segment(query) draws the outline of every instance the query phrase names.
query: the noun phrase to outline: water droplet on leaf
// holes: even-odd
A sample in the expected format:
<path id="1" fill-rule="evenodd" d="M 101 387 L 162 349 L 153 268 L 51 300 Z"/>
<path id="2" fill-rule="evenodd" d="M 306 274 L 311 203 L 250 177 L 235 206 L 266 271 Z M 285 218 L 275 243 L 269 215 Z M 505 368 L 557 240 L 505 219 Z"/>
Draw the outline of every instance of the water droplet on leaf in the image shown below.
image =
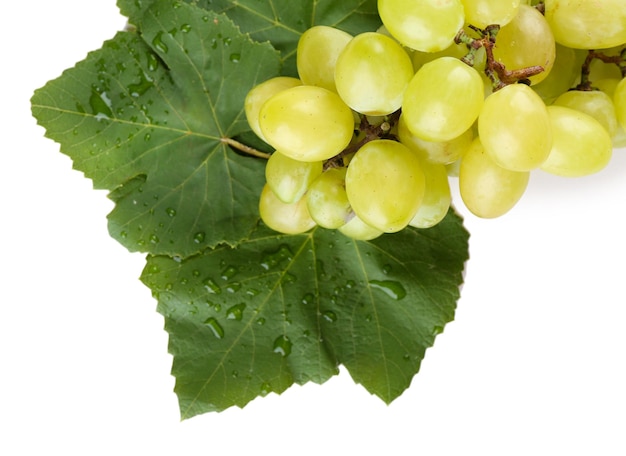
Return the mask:
<path id="1" fill-rule="evenodd" d="M 199 244 L 203 242 L 204 242 L 206 235 L 204 232 L 199 232 L 195 234 L 193 239 L 195 243 Z"/>
<path id="2" fill-rule="evenodd" d="M 219 285 L 214 281 L 210 278 L 208 278 L 202 282 L 205 288 L 209 293 L 214 294 L 221 294 L 221 289 Z"/>
<path id="3" fill-rule="evenodd" d="M 169 49 L 167 45 L 162 41 L 163 31 L 159 31 L 152 41 L 153 46 L 159 51 L 163 53 L 167 53 Z"/>
<path id="4" fill-rule="evenodd" d="M 210 328 L 214 336 L 219 339 L 221 339 L 225 336 L 224 330 L 222 327 L 215 318 L 211 317 L 209 317 L 204 323 Z"/>
<path id="5" fill-rule="evenodd" d="M 282 335 L 275 339 L 273 346 L 273 352 L 279 354 L 284 357 L 286 357 L 290 355 L 292 348 L 292 343 L 286 335 Z"/>
<path id="6" fill-rule="evenodd" d="M 383 292 L 388 296 L 395 300 L 399 300 L 403 299 L 406 295 L 406 291 L 403 286 L 399 282 L 393 281 L 382 281 L 372 280 L 368 282 L 372 288 L 377 289 Z"/>
<path id="7" fill-rule="evenodd" d="M 243 317 L 243 313 L 246 307 L 246 303 L 240 303 L 229 308 L 226 313 L 226 318 L 230 320 L 242 321 Z"/>

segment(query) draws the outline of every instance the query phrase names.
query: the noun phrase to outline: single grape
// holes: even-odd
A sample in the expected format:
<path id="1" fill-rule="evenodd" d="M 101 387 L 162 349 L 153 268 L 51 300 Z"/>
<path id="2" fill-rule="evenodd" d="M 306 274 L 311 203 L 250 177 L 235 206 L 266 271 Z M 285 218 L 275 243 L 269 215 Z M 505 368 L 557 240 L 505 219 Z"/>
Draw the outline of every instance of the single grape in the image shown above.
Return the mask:
<path id="1" fill-rule="evenodd" d="M 346 168 L 332 168 L 325 171 L 312 182 L 306 196 L 308 209 L 311 216 L 319 226 L 330 229 L 336 229 L 346 224 L 351 215 L 351 208 L 348 199 L 345 187 Z"/>
<path id="2" fill-rule="evenodd" d="M 352 218 L 344 225 L 338 228 L 338 231 L 344 235 L 352 239 L 365 241 L 374 239 L 385 233 L 365 223 L 357 216 L 353 214 Z"/>
<path id="3" fill-rule="evenodd" d="M 425 193 L 421 204 L 417 212 L 413 218 L 408 225 L 418 228 L 429 228 L 439 223 L 446 215 L 450 207 L 451 201 L 451 195 L 447 171 L 445 165 L 425 162 L 421 162 L 425 177 Z"/>
<path id="4" fill-rule="evenodd" d="M 608 95 L 601 91 L 597 90 L 588 91 L 572 90 L 564 93 L 555 100 L 554 105 L 569 107 L 585 113 L 596 119 L 607 131 L 612 138 L 617 132 L 617 128 L 618 124 L 613 100 Z"/>
<path id="5" fill-rule="evenodd" d="M 622 128 L 626 129 L 626 78 L 624 78 L 616 86 L 614 91 L 613 98 L 617 119 Z"/>
<path id="6" fill-rule="evenodd" d="M 518 172 L 505 169 L 497 165 L 486 153 L 481 143 L 480 138 L 476 138 L 469 149 L 461 160 L 459 172 L 459 188 L 462 199 L 467 208 L 475 215 L 482 218 L 495 218 L 503 215 L 512 209 L 524 194 L 528 184 L 530 172 Z"/>
<path id="7" fill-rule="evenodd" d="M 315 226 L 315 222 L 310 216 L 306 203 L 306 199 L 302 198 L 297 202 L 289 204 L 283 202 L 279 200 L 267 184 L 266 184 L 262 190 L 259 202 L 259 210 L 261 218 L 268 227 L 276 231 L 287 234 L 297 234 L 305 232 L 311 229 Z"/>
<path id="8" fill-rule="evenodd" d="M 374 140 L 364 145 L 356 153 L 348 167 L 345 180 L 348 199 L 353 210 L 359 218 L 372 227 L 385 232 L 396 232 L 406 227 L 416 213 L 423 198 L 425 189 L 425 178 L 419 159 L 416 154 L 400 143 L 392 140 Z"/>
<path id="9" fill-rule="evenodd" d="M 545 0 L 545 16 L 553 32 L 557 42 L 572 48 L 587 49 L 603 49 L 608 48 L 626 43 L 626 2 L 619 0 L 584 1 L 580 0 Z"/>
<path id="10" fill-rule="evenodd" d="M 300 161 L 322 161 L 337 155 L 350 143 L 354 130 L 354 120 L 353 113 L 337 94 L 321 87 L 311 86 L 298 86 L 280 92 L 269 99 L 262 106 L 260 111 L 259 124 L 262 132 L 268 143 L 283 154 Z"/>
<path id="11" fill-rule="evenodd" d="M 457 33 L 464 25 L 464 15 L 463 6 L 460 0 L 378 0 L 378 12 L 383 23 L 387 29 L 400 43 L 412 49 L 427 52 L 436 52 L 447 48 L 452 44 Z"/>
<path id="12" fill-rule="evenodd" d="M 607 130 L 596 120 L 587 114 L 567 107 L 551 105 L 548 109 L 554 139 L 552 149 L 547 159 L 541 166 L 542 170 L 555 175 L 570 177 L 578 177 L 596 173 L 605 167 L 610 160 L 612 153 L 612 142 Z"/>
<path id="13" fill-rule="evenodd" d="M 402 106 L 402 114 L 409 130 L 415 136 L 428 141 L 449 141 L 459 136 L 469 129 L 475 121 L 482 108 L 484 97 L 484 86 L 481 78 L 477 71 L 457 59 L 450 57 L 443 57 L 426 64 L 417 72 L 411 81 L 404 95 Z"/>
<path id="14" fill-rule="evenodd" d="M 266 164 L 265 173 L 266 180 L 268 185 L 274 193 L 282 202 L 287 203 L 297 202 L 307 191 L 310 185 L 322 172 L 322 162 L 304 162 L 296 160 L 276 151 L 271 156 Z"/>
<path id="15" fill-rule="evenodd" d="M 541 99 L 529 86 L 522 84 L 515 84 L 507 86 L 487 97 L 478 120 L 478 132 L 483 147 L 492 160 L 500 166 L 512 171 L 529 171 L 538 167 L 545 161 L 552 147 L 552 136 L 548 113 L 545 104 Z"/>
<path id="16" fill-rule="evenodd" d="M 417 153 L 423 160 L 433 163 L 445 164 L 449 164 L 457 161 L 470 146 L 474 137 L 474 133 L 472 128 L 468 129 L 459 136 L 448 141 L 426 141 L 412 134 L 406 125 L 402 114 L 397 123 L 397 135 L 401 143 Z"/>
<path id="17" fill-rule="evenodd" d="M 510 22 L 514 18 L 518 11 L 520 4 L 520 0 L 512 0 L 508 1 L 498 0 L 462 0 L 464 8 L 466 22 L 482 29 L 489 25 L 496 24 L 503 26 Z"/>
<path id="18" fill-rule="evenodd" d="M 263 104 L 270 98 L 280 92 L 286 89 L 302 85 L 302 83 L 299 79 L 290 77 L 275 77 L 261 83 L 249 91 L 244 102 L 244 109 L 248 123 L 253 131 L 258 137 L 267 142 L 263 134 L 259 125 L 259 113 Z"/>
<path id="19" fill-rule="evenodd" d="M 401 45 L 388 36 L 374 32 L 367 32 L 355 36 L 345 47 L 337 59 L 335 70 L 335 82 L 338 93 L 345 103 L 354 110 L 362 114 L 379 116 L 391 114 L 400 108 L 404 92 L 414 73 L 411 59 Z"/>
<path id="20" fill-rule="evenodd" d="M 495 59 L 504 65 L 508 71 L 534 66 L 541 66 L 544 71 L 529 78 L 532 84 L 539 83 L 547 77 L 553 66 L 556 52 L 554 36 L 546 19 L 536 8 L 526 5 L 520 5 L 517 15 L 506 25 L 499 30 L 493 52 Z"/>
<path id="21" fill-rule="evenodd" d="M 322 87 L 331 91 L 336 92 L 336 88 L 334 74 L 337 57 L 353 37 L 348 33 L 333 27 L 319 25 L 309 28 L 302 34 L 298 42 L 296 58 L 298 75 L 304 84 Z"/>

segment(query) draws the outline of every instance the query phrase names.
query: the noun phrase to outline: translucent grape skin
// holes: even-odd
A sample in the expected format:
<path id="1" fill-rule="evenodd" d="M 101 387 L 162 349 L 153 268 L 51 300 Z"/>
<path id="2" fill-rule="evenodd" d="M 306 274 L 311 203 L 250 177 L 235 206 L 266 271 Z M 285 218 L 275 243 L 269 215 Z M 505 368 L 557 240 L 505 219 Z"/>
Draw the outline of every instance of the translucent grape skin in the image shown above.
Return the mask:
<path id="1" fill-rule="evenodd" d="M 306 195 L 308 209 L 311 216 L 319 226 L 329 229 L 336 229 L 347 223 L 351 215 L 351 208 L 345 188 L 345 179 L 347 168 L 330 168 L 320 175 L 312 182 Z"/>
<path id="2" fill-rule="evenodd" d="M 333 27 L 320 25 L 309 28 L 302 34 L 298 42 L 296 58 L 298 75 L 300 79 L 304 84 L 318 86 L 334 92 L 337 92 L 334 76 L 336 61 L 339 55 L 348 43 L 352 40 L 353 36 L 348 33 Z"/>
<path id="3" fill-rule="evenodd" d="M 623 78 L 617 85 L 614 92 L 613 97 L 614 104 L 616 112 L 617 119 L 622 128 L 626 130 L 626 78 Z"/>
<path id="4" fill-rule="evenodd" d="M 352 239 L 364 241 L 375 239 L 385 233 L 384 232 L 373 227 L 372 227 L 364 222 L 357 216 L 353 215 L 351 219 L 344 225 L 338 228 L 338 231 L 344 235 Z"/>
<path id="5" fill-rule="evenodd" d="M 555 105 L 568 107 L 585 113 L 595 118 L 607 131 L 612 138 L 616 134 L 618 125 L 614 104 L 612 99 L 608 95 L 601 91 L 597 90 L 588 91 L 570 90 L 559 96 L 553 103 Z"/>
<path id="6" fill-rule="evenodd" d="M 574 86 L 576 80 L 580 77 L 581 65 L 583 64 L 585 56 L 581 53 L 557 43 L 555 47 L 555 58 L 552 68 L 545 78 L 540 82 L 532 85 L 533 90 L 540 95 L 546 104 L 550 104 L 559 96 Z"/>
<path id="7" fill-rule="evenodd" d="M 354 130 L 354 118 L 351 110 L 340 98 L 337 94 L 321 87 L 311 86 L 298 86 L 279 92 L 264 103 L 260 111 L 259 124 L 262 132 L 268 143 L 283 154 L 300 161 L 320 161 L 328 159 L 340 153 L 351 141 Z"/>
<path id="8" fill-rule="evenodd" d="M 553 105 L 548 107 L 554 138 L 552 150 L 546 161 L 542 164 L 541 169 L 551 174 L 567 177 L 580 177 L 596 173 L 607 165 L 612 155 L 612 142 L 607 130 L 594 118 L 582 112 L 566 107 Z"/>
<path id="9" fill-rule="evenodd" d="M 418 228 L 429 228 L 439 223 L 447 215 L 451 202 L 451 193 L 449 184 L 447 171 L 445 165 L 425 162 L 423 160 L 421 164 L 423 169 L 425 177 L 425 191 L 423 199 L 417 212 L 413 218 L 408 225 Z"/>
<path id="10" fill-rule="evenodd" d="M 268 185 L 274 193 L 282 202 L 287 203 L 297 202 L 307 191 L 310 185 L 322 172 L 323 165 L 321 161 L 315 162 L 304 162 L 293 159 L 277 151 L 270 156 L 266 165 L 265 172 L 266 181 Z"/>
<path id="11" fill-rule="evenodd" d="M 423 198 L 425 189 L 425 178 L 419 159 L 416 154 L 400 143 L 392 140 L 374 140 L 364 145 L 356 153 L 349 165 L 346 175 L 346 190 L 351 207 L 358 217 L 367 224 L 381 231 L 388 232 L 396 232 L 406 227 L 416 213 Z"/>
<path id="12" fill-rule="evenodd" d="M 552 146 L 552 133 L 548 113 L 545 105 L 541 98 L 528 86 L 521 83 L 507 86 L 487 97 L 478 120 L 478 130 L 482 145 L 487 153 L 495 163 L 504 168 L 514 171 L 529 171 L 538 167 L 545 161 L 549 154 Z"/>
<path id="13" fill-rule="evenodd" d="M 345 47 L 338 57 L 335 68 L 335 82 L 338 93 L 347 105 L 361 114 L 378 116 L 391 114 L 400 108 L 404 92 L 414 73 L 411 59 L 401 45 L 390 37 L 376 32 L 367 32 L 355 36 Z"/>
<path id="14" fill-rule="evenodd" d="M 462 0 L 464 8 L 465 18 L 466 22 L 482 29 L 489 25 L 496 24 L 503 26 L 510 22 L 514 18 L 518 11 L 520 4 L 520 0 L 502 1 L 504 0 Z"/>
<path id="15" fill-rule="evenodd" d="M 287 234 L 298 234 L 306 232 L 316 226 L 315 222 L 310 216 L 306 203 L 306 199 L 302 198 L 297 202 L 289 204 L 283 202 L 279 200 L 270 188 L 266 183 L 261 193 L 259 201 L 259 210 L 261 218 L 268 227 L 276 231 Z"/>
<path id="16" fill-rule="evenodd" d="M 568 47 L 580 49 L 603 49 L 617 46 L 626 42 L 626 3 L 622 0 L 585 1 L 577 0 L 545 0 L 545 16 L 554 34 L 556 41 Z"/>
<path id="17" fill-rule="evenodd" d="M 397 135 L 400 142 L 415 152 L 425 161 L 432 163 L 445 164 L 449 164 L 457 161 L 470 146 L 474 137 L 474 133 L 472 127 L 457 137 L 447 141 L 438 141 L 434 142 L 424 140 L 412 134 L 406 125 L 402 114 L 397 122 Z"/>
<path id="18" fill-rule="evenodd" d="M 549 25 L 545 18 L 536 8 L 526 5 L 520 5 L 517 15 L 506 25 L 499 30 L 493 52 L 496 60 L 504 64 L 508 71 L 534 66 L 541 66 L 543 71 L 529 78 L 532 84 L 536 84 L 544 80 L 550 72 L 553 66 L 556 53 L 555 40 Z"/>
<path id="19" fill-rule="evenodd" d="M 480 138 L 476 138 L 469 149 L 461 160 L 459 172 L 459 187 L 461 198 L 468 209 L 475 215 L 482 218 L 495 218 L 503 215 L 511 210 L 518 202 L 526 190 L 531 172 L 520 172 L 507 170 L 497 165 L 486 153 L 481 143 Z"/>
<path id="20" fill-rule="evenodd" d="M 299 79 L 291 77 L 281 77 L 283 76 L 270 79 L 259 84 L 249 91 L 244 102 L 244 109 L 248 123 L 255 134 L 260 138 L 267 142 L 263 134 L 259 125 L 259 114 L 262 106 L 269 98 L 286 89 L 302 85 L 302 83 Z"/>
<path id="21" fill-rule="evenodd" d="M 378 0 L 378 12 L 383 23 L 387 29 L 400 43 L 412 49 L 424 52 L 436 52 L 447 48 L 452 44 L 456 35 L 463 25 L 465 17 L 461 0 Z"/>
<path id="22" fill-rule="evenodd" d="M 475 69 L 452 57 L 441 57 L 422 66 L 415 75 L 406 90 L 402 105 L 402 114 L 409 130 L 413 135 L 428 141 L 449 141 L 461 135 L 472 126 L 482 109 L 484 97 L 484 87 L 481 77 Z"/>

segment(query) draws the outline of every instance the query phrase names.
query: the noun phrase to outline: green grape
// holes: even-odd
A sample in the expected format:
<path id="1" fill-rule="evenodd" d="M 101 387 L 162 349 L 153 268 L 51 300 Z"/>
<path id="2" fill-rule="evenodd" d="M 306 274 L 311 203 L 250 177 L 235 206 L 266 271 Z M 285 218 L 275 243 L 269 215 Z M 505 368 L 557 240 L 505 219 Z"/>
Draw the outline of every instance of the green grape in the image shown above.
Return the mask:
<path id="1" fill-rule="evenodd" d="M 619 0 L 584 1 L 580 0 L 545 0 L 545 16 L 553 32 L 557 42 L 569 47 L 581 49 L 601 49 L 613 47 L 626 43 L 626 2 Z"/>
<path id="2" fill-rule="evenodd" d="M 555 175 L 570 177 L 578 177 L 596 173 L 605 167 L 610 160 L 612 153 L 612 145 L 611 138 L 606 130 L 597 120 L 585 113 L 567 107 L 551 105 L 548 109 L 554 139 L 552 149 L 547 159 L 541 166 L 542 170 Z"/>
<path id="3" fill-rule="evenodd" d="M 496 24 L 503 26 L 510 22 L 514 18 L 518 11 L 520 4 L 520 0 L 511 0 L 507 1 L 501 0 L 462 0 L 465 13 L 465 21 L 470 24 L 483 29 L 489 25 Z"/>
<path id="4" fill-rule="evenodd" d="M 352 239 L 365 241 L 374 239 L 385 233 L 369 225 L 364 222 L 357 216 L 353 214 L 352 218 L 344 225 L 338 228 L 338 231 L 344 235 Z"/>
<path id="5" fill-rule="evenodd" d="M 518 12 L 511 22 L 501 28 L 496 36 L 496 45 L 493 51 L 495 59 L 504 65 L 508 71 L 534 66 L 544 67 L 542 72 L 529 78 L 532 84 L 539 83 L 547 77 L 551 70 L 554 63 L 556 50 L 554 37 L 545 18 L 537 9 L 527 5 L 520 5 Z"/>
<path id="6" fill-rule="evenodd" d="M 356 36 L 347 44 L 337 59 L 335 70 L 335 80 L 337 91 L 346 104 L 359 113 L 378 116 L 390 114 L 399 109 L 401 105 L 403 94 L 414 73 L 411 59 L 401 45 L 388 36 L 374 32 L 367 32 Z"/>
<path id="7" fill-rule="evenodd" d="M 417 72 L 411 81 L 404 95 L 402 106 L 402 114 L 408 128 L 413 135 L 428 141 L 449 141 L 461 135 L 472 126 L 481 110 L 484 98 L 484 86 L 481 78 L 477 71 L 457 59 L 450 57 L 443 57 L 426 64 Z"/>
<path id="8" fill-rule="evenodd" d="M 248 123 L 253 131 L 258 137 L 267 142 L 263 134 L 259 125 L 259 113 L 263 104 L 270 98 L 276 94 L 286 89 L 302 85 L 302 83 L 299 79 L 290 77 L 275 77 L 264 82 L 256 86 L 247 93 L 244 104 L 244 109 Z"/>
<path id="9" fill-rule="evenodd" d="M 459 172 L 459 189 L 462 200 L 468 209 L 475 215 L 482 218 L 496 218 L 510 211 L 520 199 L 527 188 L 530 172 L 518 172 L 505 169 L 497 165 L 486 153 L 479 138 L 476 138 L 470 148 L 461 160 Z"/>
<path id="10" fill-rule="evenodd" d="M 541 82 L 532 85 L 533 90 L 543 99 L 546 104 L 550 104 L 560 95 L 572 88 L 580 77 L 581 67 L 585 58 L 583 54 L 572 49 L 561 45 L 557 43 L 555 48 L 556 50 L 554 64 L 551 70 L 548 74 Z"/>
<path id="11" fill-rule="evenodd" d="M 445 164 L 449 164 L 458 160 L 469 147 L 474 137 L 474 133 L 471 127 L 459 136 L 448 141 L 433 142 L 424 140 L 412 134 L 406 125 L 402 114 L 397 123 L 397 135 L 400 142 L 415 152 L 424 160 L 432 163 Z"/>
<path id="12" fill-rule="evenodd" d="M 416 213 L 423 198 L 425 188 L 425 178 L 419 159 L 416 154 L 400 143 L 392 140 L 374 140 L 364 145 L 356 153 L 348 167 L 345 180 L 348 199 L 353 210 L 359 218 L 372 227 L 385 232 L 396 232 L 406 227 Z"/>
<path id="13" fill-rule="evenodd" d="M 353 37 L 350 34 L 336 28 L 325 26 L 314 26 L 305 31 L 301 36 L 298 42 L 296 58 L 298 75 L 304 84 L 322 87 L 331 91 L 336 92 L 336 88 L 334 74 L 337 57 Z"/>
<path id="14" fill-rule="evenodd" d="M 400 43 L 412 49 L 424 52 L 436 52 L 447 48 L 452 44 L 456 35 L 464 23 L 464 15 L 463 6 L 460 0 L 378 0 L 378 12 L 383 23 L 387 29 Z"/>
<path id="15" fill-rule="evenodd" d="M 346 168 L 330 168 L 320 175 L 312 182 L 306 195 L 308 209 L 311 216 L 319 226 L 330 229 L 336 229 L 346 224 L 351 214 L 351 209 L 346 192 L 345 185 Z"/>
<path id="16" fill-rule="evenodd" d="M 276 151 L 271 156 L 266 164 L 265 173 L 266 180 L 268 185 L 274 193 L 282 202 L 287 203 L 297 202 L 307 191 L 310 185 L 322 172 L 323 165 L 321 161 L 313 162 L 304 162 L 296 160 Z"/>
<path id="17" fill-rule="evenodd" d="M 593 79 L 593 86 L 606 94 L 611 98 L 613 97 L 616 89 L 621 80 L 621 76 L 620 78 L 613 78 Z"/>
<path id="18" fill-rule="evenodd" d="M 483 108 L 478 120 L 478 133 L 485 151 L 496 164 L 511 171 L 529 171 L 536 168 L 542 164 L 550 152 L 552 145 L 552 136 L 548 114 L 545 104 L 541 99 L 529 86 L 522 84 L 512 84 L 505 87 L 489 96 L 485 101 Z"/>
<path id="19" fill-rule="evenodd" d="M 624 78 L 616 86 L 614 91 L 613 98 L 617 119 L 622 128 L 626 129 L 626 78 Z"/>
<path id="20" fill-rule="evenodd" d="M 321 87 L 311 86 L 297 86 L 280 92 L 268 99 L 260 109 L 259 124 L 262 132 L 268 143 L 283 154 L 300 161 L 320 161 L 328 159 L 340 153 L 351 141 L 354 130 L 354 118 L 351 110 L 340 98 L 337 94 Z"/>
<path id="21" fill-rule="evenodd" d="M 268 227 L 276 231 L 287 234 L 299 234 L 307 231 L 316 226 L 315 222 L 309 214 L 305 198 L 302 198 L 298 201 L 294 203 L 285 203 L 279 200 L 267 184 L 266 184 L 262 190 L 259 202 L 259 210 L 261 218 Z"/>
<path id="22" fill-rule="evenodd" d="M 468 54 L 468 49 L 466 44 L 462 43 L 459 44 L 453 43 L 448 47 L 442 51 L 434 52 L 430 52 L 414 51 L 411 55 L 413 66 L 416 72 L 425 64 L 441 57 L 452 57 L 460 59 Z M 484 57 L 484 50 L 482 54 Z"/>
<path id="23" fill-rule="evenodd" d="M 585 113 L 595 118 L 607 131 L 612 138 L 617 132 L 618 123 L 616 118 L 616 114 L 613 101 L 608 95 L 601 91 L 596 90 L 592 91 L 585 91 L 573 90 L 564 93 L 555 100 L 554 105 L 569 107 Z"/>
<path id="24" fill-rule="evenodd" d="M 447 171 L 445 165 L 425 162 L 421 163 L 425 177 L 425 193 L 421 204 L 417 212 L 408 225 L 418 228 L 428 228 L 433 226 L 440 222 L 446 215 L 449 209 L 451 202 L 451 195 Z"/>

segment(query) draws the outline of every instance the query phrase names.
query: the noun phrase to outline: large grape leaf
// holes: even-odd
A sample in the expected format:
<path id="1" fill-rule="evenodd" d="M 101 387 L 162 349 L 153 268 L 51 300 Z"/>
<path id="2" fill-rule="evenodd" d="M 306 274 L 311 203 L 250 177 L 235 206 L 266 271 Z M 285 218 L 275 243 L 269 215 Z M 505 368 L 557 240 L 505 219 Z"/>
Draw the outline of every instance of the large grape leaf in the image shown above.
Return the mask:
<path id="1" fill-rule="evenodd" d="M 225 13 L 246 32 L 259 42 L 270 41 L 281 53 L 284 65 L 283 74 L 296 76 L 295 53 L 298 39 L 303 32 L 314 25 L 326 25 L 336 27 L 353 34 L 376 30 L 381 24 L 377 11 L 377 0 L 271 0 L 267 1 L 251 0 L 185 0 L 206 9 Z M 118 0 L 118 5 L 123 14 L 127 15 L 133 23 L 140 21 L 142 11 L 157 0 Z"/>
<path id="2" fill-rule="evenodd" d="M 176 378 L 176 389 L 183 418 L 210 411 L 219 411 L 234 405 L 241 407 L 256 397 L 273 392 L 280 393 L 294 383 L 323 382 L 337 373 L 338 364 L 344 364 L 355 381 L 389 403 L 406 389 L 417 372 L 426 350 L 453 317 L 467 251 L 468 236 L 458 217 L 452 211 L 442 223 L 428 230 L 409 229 L 368 242 L 353 241 L 336 232 L 319 229 L 300 235 L 280 235 L 262 226 L 235 249 L 223 246 L 181 261 L 162 256 L 150 257 L 141 278 L 158 300 L 158 311 L 163 314 L 170 337 L 169 349 L 174 357 L 172 373 Z"/>
<path id="3" fill-rule="evenodd" d="M 130 250 L 184 257 L 223 242 L 235 244 L 250 234 L 258 220 L 258 198 L 263 182 L 264 161 L 236 154 L 222 141 L 250 131 L 242 110 L 246 92 L 257 83 L 278 74 L 280 66 L 279 54 L 268 44 L 258 44 L 242 33 L 226 16 L 206 11 L 193 5 L 159 1 L 143 11 L 139 33 L 121 32 L 73 68 L 34 93 L 31 110 L 48 135 L 61 144 L 61 150 L 72 158 L 75 167 L 93 180 L 95 187 L 109 189 L 116 206 L 109 216 L 110 234 Z"/>

